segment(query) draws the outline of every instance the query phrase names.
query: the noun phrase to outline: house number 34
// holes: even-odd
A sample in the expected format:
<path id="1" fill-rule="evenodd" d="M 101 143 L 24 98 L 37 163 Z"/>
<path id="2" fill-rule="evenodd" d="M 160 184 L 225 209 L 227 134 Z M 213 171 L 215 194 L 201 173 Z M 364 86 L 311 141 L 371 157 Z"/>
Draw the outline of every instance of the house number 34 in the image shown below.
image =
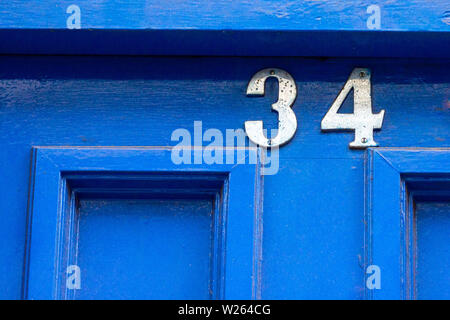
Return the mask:
<path id="1" fill-rule="evenodd" d="M 372 113 L 370 70 L 365 68 L 355 68 L 350 75 L 347 81 L 321 122 L 321 127 L 322 131 L 340 130 L 355 130 L 355 138 L 349 145 L 350 148 L 365 148 L 378 145 L 373 138 L 373 129 L 381 129 L 385 111 L 383 110 L 376 114 Z M 263 121 L 245 121 L 245 127 L 246 133 L 252 142 L 263 147 L 273 147 L 283 145 L 292 139 L 297 129 L 297 119 L 292 107 L 297 95 L 297 90 L 295 82 L 291 75 L 287 72 L 283 70 L 275 68 L 268 68 L 257 72 L 251 79 L 247 88 L 247 95 L 251 95 L 264 96 L 265 82 L 269 77 L 277 78 L 279 85 L 278 100 L 272 105 L 272 109 L 278 112 L 278 131 L 276 136 L 269 139 L 263 134 Z M 354 91 L 354 110 L 352 114 L 341 114 L 337 112 L 352 88 Z"/>

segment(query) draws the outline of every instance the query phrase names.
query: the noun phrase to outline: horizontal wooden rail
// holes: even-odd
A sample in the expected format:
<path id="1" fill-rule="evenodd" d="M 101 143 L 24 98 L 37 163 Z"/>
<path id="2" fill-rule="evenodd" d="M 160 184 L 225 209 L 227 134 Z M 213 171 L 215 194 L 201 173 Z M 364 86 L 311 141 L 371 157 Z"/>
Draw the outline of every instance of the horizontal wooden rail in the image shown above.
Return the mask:
<path id="1" fill-rule="evenodd" d="M 87 0 L 55 1 L 27 1 L 12 0 L 0 2 L 0 54 L 115 54 L 138 55 L 214 55 L 237 56 L 342 56 L 436 58 L 448 58 L 450 54 L 450 6 L 446 0 L 429 0 L 393 1 L 385 4 L 366 1 L 287 1 L 263 0 L 211 1 L 206 0 L 190 1 L 173 0 L 161 1 L 152 0 L 114 1 Z"/>

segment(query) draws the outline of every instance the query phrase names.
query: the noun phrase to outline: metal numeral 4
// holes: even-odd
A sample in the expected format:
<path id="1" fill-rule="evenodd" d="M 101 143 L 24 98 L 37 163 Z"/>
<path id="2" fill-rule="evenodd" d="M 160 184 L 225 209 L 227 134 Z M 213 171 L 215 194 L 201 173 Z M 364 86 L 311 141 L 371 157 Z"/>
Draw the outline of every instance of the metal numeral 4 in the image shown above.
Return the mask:
<path id="1" fill-rule="evenodd" d="M 376 114 L 372 113 L 370 70 L 365 68 L 355 68 L 348 79 L 343 88 L 322 120 L 321 127 L 322 131 L 337 130 L 355 130 L 355 139 L 349 144 L 350 148 L 365 148 L 378 145 L 373 138 L 373 129 L 381 129 L 385 111 L 383 110 Z M 354 89 L 354 110 L 353 114 L 339 114 L 338 111 L 351 89 Z"/>

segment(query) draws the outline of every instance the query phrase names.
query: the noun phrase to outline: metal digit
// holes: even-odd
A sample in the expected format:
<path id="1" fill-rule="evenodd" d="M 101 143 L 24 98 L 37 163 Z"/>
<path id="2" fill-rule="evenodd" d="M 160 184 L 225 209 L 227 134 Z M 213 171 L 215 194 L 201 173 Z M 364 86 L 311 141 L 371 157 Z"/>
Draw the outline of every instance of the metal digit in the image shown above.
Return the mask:
<path id="1" fill-rule="evenodd" d="M 278 132 L 276 136 L 270 139 L 265 136 L 263 130 L 263 121 L 245 121 L 245 130 L 250 140 L 254 143 L 263 147 L 273 147 L 285 144 L 294 137 L 297 127 L 297 120 L 295 114 L 291 109 L 297 95 L 297 91 L 295 81 L 289 73 L 283 70 L 275 68 L 268 68 L 260 71 L 255 74 L 250 81 L 247 88 L 247 95 L 252 96 L 263 96 L 265 91 L 265 82 L 267 78 L 274 77 L 278 79 L 279 86 L 278 101 L 272 105 L 272 109 L 278 112 Z"/>
<path id="2" fill-rule="evenodd" d="M 372 114 L 371 87 L 371 74 L 369 69 L 363 68 L 355 68 L 341 91 L 324 117 L 321 123 L 321 128 L 323 131 L 334 130 L 346 130 L 350 129 L 355 130 L 355 139 L 349 144 L 350 148 L 365 148 L 378 145 L 373 138 L 373 129 L 381 129 L 385 111 L 383 110 L 376 114 Z M 339 114 L 338 111 L 351 89 L 354 89 L 354 114 Z"/>

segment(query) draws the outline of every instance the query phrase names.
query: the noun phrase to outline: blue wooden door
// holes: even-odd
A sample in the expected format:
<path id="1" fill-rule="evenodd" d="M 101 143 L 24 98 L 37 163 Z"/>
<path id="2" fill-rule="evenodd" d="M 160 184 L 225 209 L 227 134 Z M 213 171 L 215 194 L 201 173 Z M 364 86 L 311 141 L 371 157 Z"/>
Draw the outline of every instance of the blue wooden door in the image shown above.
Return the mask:
<path id="1" fill-rule="evenodd" d="M 450 291 L 445 289 L 446 284 L 450 283 L 450 276 L 447 268 L 450 264 L 450 254 L 449 233 L 450 224 L 449 219 L 450 205 L 449 201 L 444 202 L 442 199 L 437 201 L 421 201 L 416 204 L 417 230 L 417 237 L 416 288 L 415 294 L 418 299 L 450 299 Z"/>
<path id="2" fill-rule="evenodd" d="M 374 106 L 389 106 L 383 129 L 374 136 L 382 146 L 408 146 L 420 148 L 412 153 L 422 155 L 402 171 L 374 170 L 381 178 L 369 179 L 370 151 L 347 149 L 353 134 L 319 132 L 320 121 L 356 62 L 352 58 L 325 62 L 294 58 L 130 58 L 8 57 L 3 59 L 3 70 L 10 70 L 3 82 L 3 110 L 4 163 L 11 169 L 2 173 L 5 201 L 1 202 L 4 212 L 24 212 L 23 216 L 10 214 L 6 220 L 16 220 L 18 232 L 27 242 L 25 298 L 171 297 L 248 298 L 361 298 L 388 292 L 391 298 L 406 297 L 400 265 L 393 265 L 403 254 L 399 244 L 402 239 L 400 197 L 388 202 L 389 197 L 398 196 L 404 174 L 416 174 L 444 179 L 448 171 L 448 149 L 443 148 L 449 136 L 448 110 L 438 107 L 446 98 L 446 61 L 395 61 L 402 74 L 391 80 L 392 61 L 359 60 L 358 64 L 372 68 Z M 249 99 L 245 94 L 248 79 L 255 71 L 276 63 L 291 72 L 300 91 L 294 109 L 299 120 L 299 129 L 291 143 L 279 149 L 278 169 L 274 175 L 262 175 L 257 164 L 194 164 L 175 164 L 169 151 L 179 142 L 170 140 L 173 131 L 182 128 L 194 135 L 196 121 L 202 121 L 202 130 L 240 128 L 245 120 L 262 118 L 268 128 L 275 127 L 277 118 L 268 107 L 277 95 L 277 83 L 270 80 L 266 85 L 266 97 Z M 391 168 L 389 156 L 405 162 L 412 158 L 407 148 L 381 151 L 381 165 Z M 368 265 L 378 265 L 381 270 L 382 291 L 367 289 Z M 373 192 L 373 205 L 392 205 L 370 214 L 373 224 L 367 218 L 370 182 L 379 183 L 386 194 Z M 80 266 L 81 289 L 66 290 L 67 266 Z M 425 264 L 418 265 L 417 284 L 420 289 L 420 267 L 435 271 L 442 269 L 420 253 L 421 238 L 419 218 L 418 256 Z M 380 245 L 381 253 L 390 252 L 390 256 L 375 257 L 377 241 L 392 226 L 396 227 Z M 14 272 L 21 274 L 21 250 L 10 252 L 10 261 L 15 262 Z M 74 79 L 71 69 L 61 75 L 61 68 L 69 62 L 77 65 L 79 79 Z M 447 202 L 445 184 L 435 182 L 442 201 Z M 436 297 L 447 292 L 446 286 L 435 287 Z M 26 233 L 19 227 L 26 225 L 27 198 L 29 223 Z M 110 71 L 115 63 L 128 73 Z M 342 107 L 351 111 L 353 101 L 347 100 Z M 220 219 L 221 211 L 228 210 L 227 220 Z M 364 237 L 373 236 L 373 250 Z M 14 236 L 5 223 L 3 234 Z M 27 65 L 39 66 L 31 75 Z M 415 118 L 428 120 L 410 125 Z M 97 73 L 92 75 L 92 65 L 97 65 Z M 13 153 L 19 161 L 8 161 Z M 377 228 L 377 220 L 388 224 Z M 196 283 L 191 289 L 184 281 Z M 224 240 L 219 240 L 225 225 Z M 162 255 L 148 254 L 149 249 Z M 105 77 L 97 79 L 100 70 Z M 45 76 L 51 80 L 36 81 Z M 430 241 L 423 245 L 430 249 Z"/>
<path id="3" fill-rule="evenodd" d="M 212 238 L 213 199 L 206 200 L 176 199 L 125 200 L 109 199 L 98 199 L 81 199 L 79 203 L 78 258 L 77 264 L 83 277 L 82 287 L 75 292 L 75 298 L 87 299 L 210 299 L 210 262 Z M 102 269 L 106 272 L 97 272 Z"/>
<path id="4" fill-rule="evenodd" d="M 374 279 L 369 279 L 366 293 L 368 297 L 386 299 L 448 299 L 449 290 L 447 288 L 450 279 L 446 271 L 450 255 L 448 220 L 450 189 L 450 153 L 450 149 L 390 148 L 381 148 L 369 150 L 366 165 L 366 198 L 366 263 L 376 267 L 372 269 L 374 274 L 379 273 L 383 280 L 378 279 L 378 284 L 373 286 Z"/>
<path id="5" fill-rule="evenodd" d="M 349 4 L 333 1 L 310 2 L 248 1 L 169 1 L 166 5 L 150 0 L 119 3 L 95 0 L 46 1 L 36 7 L 25 1 L 0 2 L 0 299 L 439 299 L 450 297 L 449 261 L 450 75 L 450 27 L 447 1 L 396 1 L 378 5 L 356 0 Z M 382 125 L 372 134 L 379 147 L 356 149 L 348 148 L 356 134 L 352 131 L 321 131 L 321 123 L 355 68 L 370 69 L 371 85 L 364 102 L 371 102 L 373 115 L 385 111 Z M 289 73 L 298 95 L 289 106 L 298 129 L 287 143 L 268 153 L 250 143 L 245 133 L 245 121 L 262 121 L 265 130 L 278 128 L 279 116 L 271 107 L 285 88 L 272 77 L 264 85 L 264 96 L 249 97 L 246 90 L 253 75 L 269 67 Z M 354 90 L 343 100 L 339 113 L 355 114 L 354 98 L 362 92 Z M 182 141 L 192 147 L 187 154 L 176 151 Z"/>
<path id="6" fill-rule="evenodd" d="M 171 148 L 133 147 L 118 148 L 110 147 L 35 147 L 32 154 L 31 186 L 29 204 L 26 273 L 24 292 L 25 298 L 34 299 L 210 299 L 236 298 L 249 299 L 255 296 L 258 258 L 260 243 L 254 239 L 259 233 L 261 196 L 259 163 L 238 165 L 178 166 L 171 162 Z M 258 159 L 257 150 L 242 150 L 242 156 Z"/>

